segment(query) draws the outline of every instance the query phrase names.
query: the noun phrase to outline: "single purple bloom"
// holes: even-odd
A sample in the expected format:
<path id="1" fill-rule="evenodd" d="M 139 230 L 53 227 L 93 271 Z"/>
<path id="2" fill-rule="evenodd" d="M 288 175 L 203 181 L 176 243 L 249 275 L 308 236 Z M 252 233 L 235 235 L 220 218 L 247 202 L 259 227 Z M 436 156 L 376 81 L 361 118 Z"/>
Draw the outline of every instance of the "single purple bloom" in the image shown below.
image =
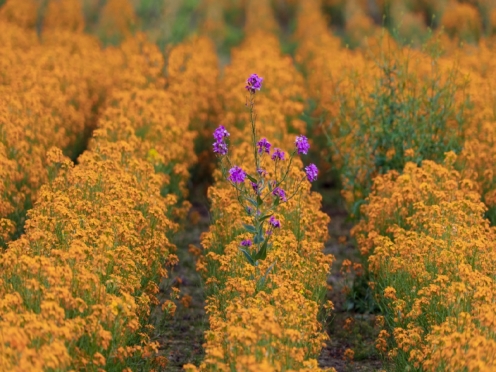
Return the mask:
<path id="1" fill-rule="evenodd" d="M 272 235 L 272 231 L 271 230 L 267 230 L 266 233 L 267 236 L 271 236 Z"/>
<path id="2" fill-rule="evenodd" d="M 295 143 L 297 150 L 298 154 L 304 154 L 306 155 L 308 153 L 310 146 L 308 142 L 308 138 L 303 135 L 301 135 L 296 137 Z"/>
<path id="3" fill-rule="evenodd" d="M 257 193 L 259 189 L 259 187 L 258 183 L 252 182 L 251 181 L 251 185 L 254 191 L 255 192 Z"/>
<path id="4" fill-rule="evenodd" d="M 273 216 L 271 216 L 269 220 L 270 225 L 274 228 L 280 228 L 281 226 L 281 224 L 279 220 L 278 220 Z"/>
<path id="5" fill-rule="evenodd" d="M 258 152 L 261 153 L 266 152 L 264 153 L 270 154 L 270 151 L 271 145 L 266 138 L 261 138 L 263 139 L 259 140 L 257 144 L 258 148 Z"/>
<path id="6" fill-rule="evenodd" d="M 287 202 L 287 199 L 285 191 L 281 188 L 280 187 L 276 187 L 272 192 L 272 194 L 276 196 L 282 200 L 283 202 Z"/>
<path id="7" fill-rule="evenodd" d="M 252 208 L 248 206 L 247 208 L 246 206 L 246 211 L 248 215 L 251 215 L 253 212 L 253 208 Z"/>
<path id="8" fill-rule="evenodd" d="M 246 177 L 246 173 L 240 167 L 236 166 L 233 166 L 229 171 L 229 175 L 228 180 L 229 180 L 234 183 L 243 183 Z"/>
<path id="9" fill-rule="evenodd" d="M 281 160 L 285 160 L 285 152 L 278 148 L 275 148 L 275 150 L 271 157 L 272 160 L 274 161 Z"/>
<path id="10" fill-rule="evenodd" d="M 252 241 L 249 239 L 245 239 L 247 240 L 243 240 L 241 243 L 241 246 L 248 247 L 250 247 L 252 245 Z"/>
<path id="11" fill-rule="evenodd" d="M 259 175 L 264 176 L 265 176 L 267 172 L 263 169 L 262 168 L 258 168 L 257 171 Z"/>
<path id="12" fill-rule="evenodd" d="M 311 182 L 315 181 L 317 178 L 318 172 L 318 168 L 313 164 L 308 165 L 310 166 L 305 167 L 305 171 L 307 176 L 307 179 Z"/>
<path id="13" fill-rule="evenodd" d="M 261 89 L 263 78 L 258 76 L 257 74 L 253 74 L 247 79 L 245 88 L 251 93 L 254 94 L 256 91 Z"/>
<path id="14" fill-rule="evenodd" d="M 216 141 L 218 142 L 214 142 L 213 147 L 213 152 L 223 156 L 224 155 L 226 155 L 228 151 L 228 148 L 226 143 L 221 141 Z"/>
<path id="15" fill-rule="evenodd" d="M 213 136 L 216 141 L 219 142 L 223 141 L 226 137 L 230 136 L 230 134 L 223 125 L 219 125 L 219 127 L 214 131 Z"/>

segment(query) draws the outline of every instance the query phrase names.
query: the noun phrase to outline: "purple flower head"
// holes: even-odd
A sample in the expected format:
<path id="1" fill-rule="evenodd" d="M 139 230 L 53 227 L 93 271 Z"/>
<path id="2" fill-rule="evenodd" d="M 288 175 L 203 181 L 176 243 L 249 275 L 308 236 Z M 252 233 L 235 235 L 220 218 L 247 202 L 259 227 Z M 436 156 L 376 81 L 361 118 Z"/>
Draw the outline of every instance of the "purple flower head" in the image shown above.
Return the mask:
<path id="1" fill-rule="evenodd" d="M 252 182 L 251 181 L 251 185 L 254 191 L 257 192 L 258 192 L 259 188 L 259 187 L 258 183 Z"/>
<path id="2" fill-rule="evenodd" d="M 263 78 L 254 73 L 247 79 L 245 88 L 251 93 L 254 94 L 256 91 L 261 89 Z"/>
<path id="3" fill-rule="evenodd" d="M 271 157 L 272 160 L 274 161 L 281 160 L 285 160 L 285 152 L 278 148 L 275 148 L 275 150 Z"/>
<path id="4" fill-rule="evenodd" d="M 281 188 L 280 187 L 276 187 L 272 192 L 272 194 L 279 198 L 284 202 L 287 202 L 287 199 L 285 191 Z"/>
<path id="5" fill-rule="evenodd" d="M 269 220 L 270 225 L 274 228 L 280 228 L 281 226 L 281 224 L 279 220 L 278 220 L 273 216 L 271 216 Z"/>
<path id="6" fill-rule="evenodd" d="M 219 141 L 221 142 L 214 142 L 213 147 L 213 152 L 223 156 L 227 154 L 228 150 L 227 144 L 225 142 Z"/>
<path id="7" fill-rule="evenodd" d="M 251 215 L 253 212 L 253 208 L 252 208 L 248 206 L 247 208 L 246 206 L 246 211 L 248 215 Z"/>
<path id="8" fill-rule="evenodd" d="M 215 141 L 213 145 L 213 152 L 218 154 L 222 156 L 227 154 L 228 150 L 227 144 L 223 140 L 230 135 L 229 133 L 223 125 L 221 125 L 214 131 L 213 136 L 215 140 Z"/>
<path id="9" fill-rule="evenodd" d="M 246 247 L 250 247 L 252 245 L 252 241 L 249 239 L 245 239 L 247 240 L 243 240 L 241 243 L 241 246 Z"/>
<path id="10" fill-rule="evenodd" d="M 262 168 L 258 168 L 257 170 L 258 174 L 262 176 L 263 177 L 265 176 L 267 172 L 263 169 Z"/>
<path id="11" fill-rule="evenodd" d="M 265 153 L 269 154 L 270 152 L 271 145 L 266 138 L 261 138 L 263 139 L 259 140 L 257 144 L 258 148 L 258 152 L 261 153 L 265 152 Z"/>
<path id="12" fill-rule="evenodd" d="M 297 150 L 298 154 L 307 154 L 310 147 L 308 140 L 304 135 L 301 135 L 296 137 L 295 143 Z"/>
<path id="13" fill-rule="evenodd" d="M 243 183 L 246 177 L 246 173 L 240 167 L 236 166 L 234 166 L 229 170 L 229 174 L 228 179 L 229 180 L 234 183 Z"/>
<path id="14" fill-rule="evenodd" d="M 318 168 L 313 164 L 308 165 L 310 166 L 305 167 L 305 171 L 307 176 L 307 179 L 311 182 L 315 181 L 317 178 L 318 172 Z"/>
<path id="15" fill-rule="evenodd" d="M 230 136 L 230 134 L 223 125 L 219 125 L 219 127 L 214 131 L 213 136 L 216 141 L 219 142 L 223 141 L 226 137 Z"/>

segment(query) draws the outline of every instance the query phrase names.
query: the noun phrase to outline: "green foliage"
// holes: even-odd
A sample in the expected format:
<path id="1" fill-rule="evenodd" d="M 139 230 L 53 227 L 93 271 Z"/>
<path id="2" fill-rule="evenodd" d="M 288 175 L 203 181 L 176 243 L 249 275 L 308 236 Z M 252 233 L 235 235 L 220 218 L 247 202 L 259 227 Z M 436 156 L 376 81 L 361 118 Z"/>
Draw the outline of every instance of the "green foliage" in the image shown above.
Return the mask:
<path id="1" fill-rule="evenodd" d="M 471 105 L 465 93 L 465 85 L 461 83 L 457 73 L 456 66 L 445 71 L 438 67 L 436 57 L 430 57 L 431 70 L 417 70 L 419 65 L 414 65 L 409 55 L 403 57 L 402 50 L 390 53 L 382 52 L 372 65 L 377 70 L 370 76 L 365 77 L 357 73 L 350 77 L 352 88 L 337 91 L 336 98 L 339 102 L 339 109 L 337 115 L 331 119 L 328 136 L 329 144 L 334 154 L 342 163 L 338 165 L 343 181 L 343 187 L 354 194 L 354 203 L 351 207 L 351 212 L 358 218 L 360 206 L 370 191 L 374 176 L 393 170 L 401 172 L 408 160 L 420 165 L 425 159 L 441 162 L 448 151 L 460 152 L 463 144 L 463 129 L 465 120 Z"/>
<path id="2" fill-rule="evenodd" d="M 175 21 L 172 28 L 170 42 L 176 44 L 180 42 L 185 39 L 187 35 L 191 33 L 192 23 L 192 17 L 195 11 L 199 4 L 199 0 L 184 0 L 183 4 L 177 13 L 175 19 Z"/>
<path id="3" fill-rule="evenodd" d="M 144 25 L 142 26 L 146 28 L 148 24 L 155 22 L 160 19 L 164 9 L 165 2 L 162 0 L 141 0 L 137 7 L 136 12 L 139 18 L 143 20 Z"/>

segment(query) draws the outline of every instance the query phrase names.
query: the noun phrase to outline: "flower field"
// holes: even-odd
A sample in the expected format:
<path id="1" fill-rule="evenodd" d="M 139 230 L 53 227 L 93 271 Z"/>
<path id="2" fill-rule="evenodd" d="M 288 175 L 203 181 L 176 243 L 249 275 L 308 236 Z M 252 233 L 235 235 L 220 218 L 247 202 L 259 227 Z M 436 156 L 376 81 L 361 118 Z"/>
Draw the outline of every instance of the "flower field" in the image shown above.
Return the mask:
<path id="1" fill-rule="evenodd" d="M 462 371 L 496 371 L 496 164 L 496 1 L 416 0 L 177 0 L 0 0 L 0 371 Z"/>

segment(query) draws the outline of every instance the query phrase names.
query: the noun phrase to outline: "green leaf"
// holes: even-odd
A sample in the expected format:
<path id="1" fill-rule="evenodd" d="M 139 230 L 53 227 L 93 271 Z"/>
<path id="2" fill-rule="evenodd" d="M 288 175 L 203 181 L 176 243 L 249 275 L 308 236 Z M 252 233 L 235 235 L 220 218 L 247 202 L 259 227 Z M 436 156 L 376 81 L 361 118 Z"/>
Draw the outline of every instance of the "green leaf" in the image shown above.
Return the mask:
<path id="1" fill-rule="evenodd" d="M 255 235 L 254 239 L 254 243 L 257 244 L 258 244 L 264 241 L 264 239 L 262 235 L 260 234 L 256 234 L 258 235 Z"/>
<path id="2" fill-rule="evenodd" d="M 253 257 L 254 260 L 263 260 L 266 258 L 267 254 L 267 247 L 269 239 L 266 239 L 263 243 L 260 249 Z"/>
<path id="3" fill-rule="evenodd" d="M 272 215 L 271 213 L 270 215 L 266 215 L 259 218 L 259 222 L 261 222 L 271 217 Z"/>
<path id="4" fill-rule="evenodd" d="M 255 178 L 248 174 L 246 174 L 247 178 L 252 182 L 254 183 L 258 183 L 258 182 Z"/>
<path id="5" fill-rule="evenodd" d="M 274 261 L 267 269 L 264 275 L 259 279 L 257 287 L 260 286 L 260 287 L 264 285 L 267 279 L 269 273 L 271 272 L 277 261 Z"/>
<path id="6" fill-rule="evenodd" d="M 241 252 L 242 252 L 249 263 L 254 266 L 257 266 L 256 262 L 254 260 L 251 256 L 249 252 L 247 250 L 240 248 Z"/>
<path id="7" fill-rule="evenodd" d="M 278 206 L 280 202 L 280 198 L 278 196 L 274 202 L 274 206 Z"/>
<path id="8" fill-rule="evenodd" d="M 255 233 L 257 232 L 256 228 L 252 225 L 243 224 L 243 226 L 246 230 L 250 232 Z"/>
<path id="9" fill-rule="evenodd" d="M 263 204 L 263 200 L 261 199 L 260 195 L 257 195 L 257 200 L 258 206 L 261 206 Z"/>
<path id="10" fill-rule="evenodd" d="M 258 204 L 257 203 L 254 199 L 248 198 L 245 199 L 253 205 L 253 206 L 258 207 Z"/>

